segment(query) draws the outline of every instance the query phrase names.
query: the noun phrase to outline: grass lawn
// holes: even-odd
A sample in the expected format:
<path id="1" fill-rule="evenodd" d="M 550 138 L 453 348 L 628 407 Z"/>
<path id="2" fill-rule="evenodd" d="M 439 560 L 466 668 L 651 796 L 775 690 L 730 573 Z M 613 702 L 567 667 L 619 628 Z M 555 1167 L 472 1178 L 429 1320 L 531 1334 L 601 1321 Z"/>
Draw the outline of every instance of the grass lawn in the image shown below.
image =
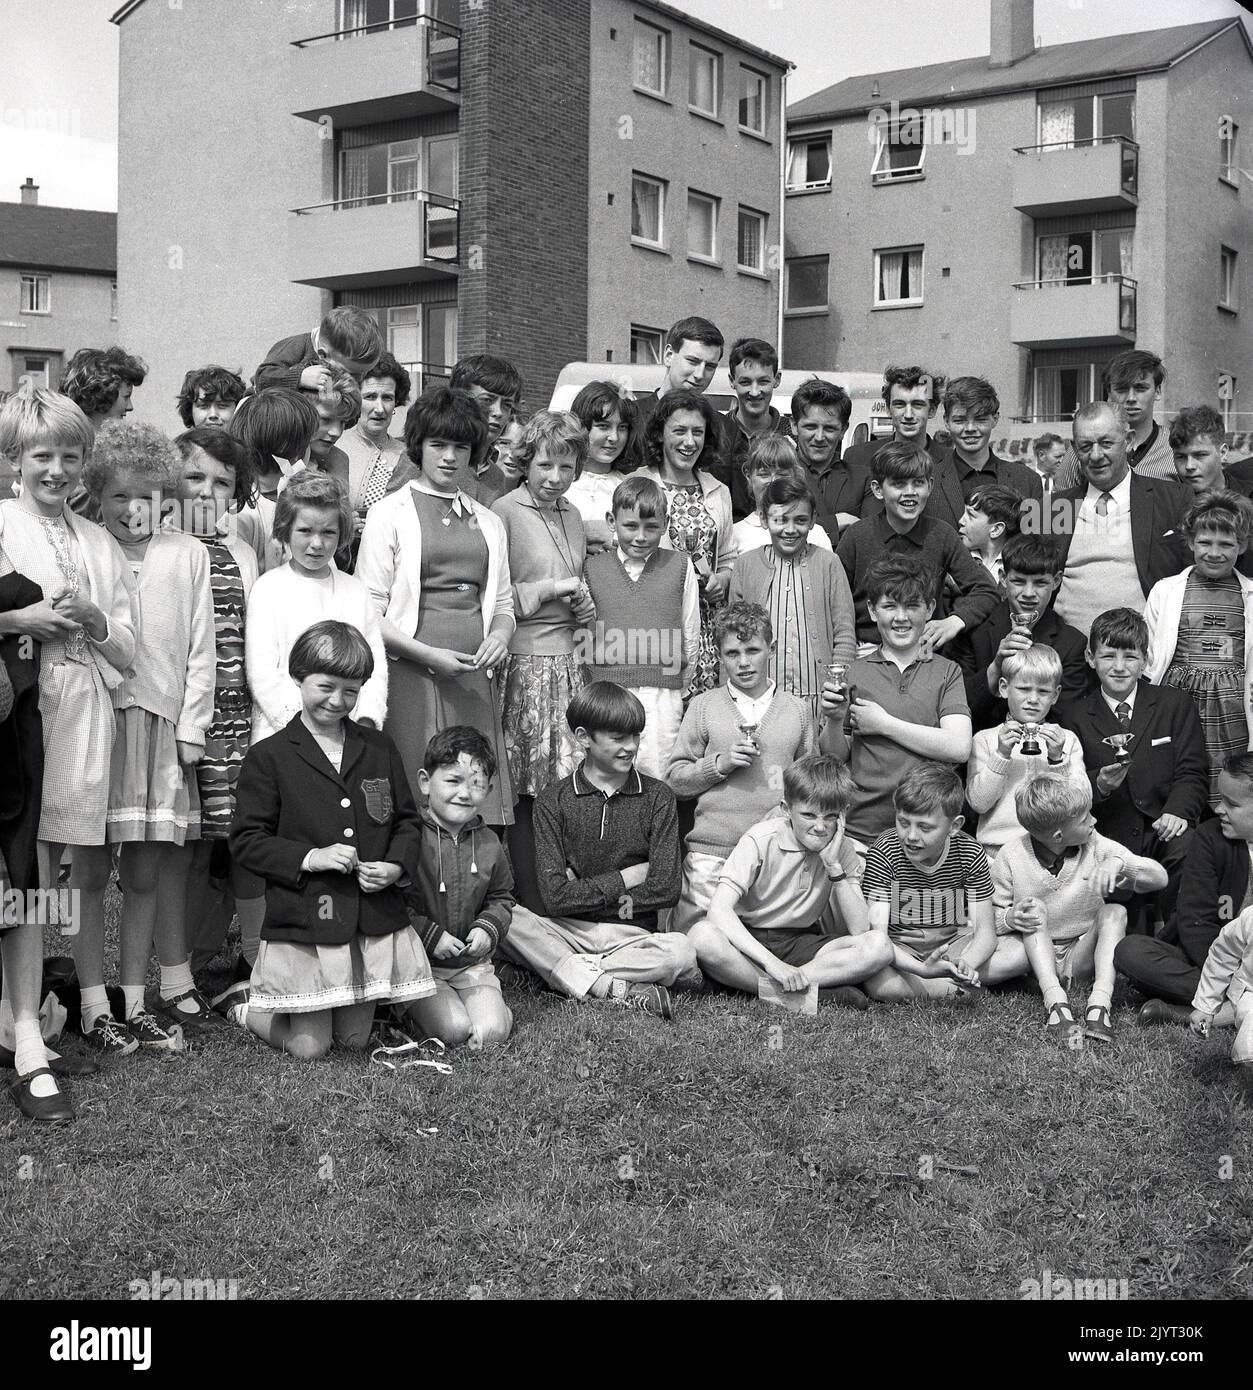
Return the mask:
<path id="1" fill-rule="evenodd" d="M 742 997 L 679 995 L 675 1025 L 603 1005 L 578 1006 L 534 987 L 511 993 L 517 1031 L 503 1049 L 453 1055 L 451 1077 L 423 1068 L 391 1074 L 349 1053 L 302 1065 L 224 1024 L 180 1056 L 135 1056 L 71 1087 L 79 1121 L 47 1130 L 25 1122 L 6 1098 L 0 1115 L 0 1298 L 128 1298 L 130 1281 L 151 1275 L 237 1280 L 239 1298 L 450 1297 L 1019 1297 L 1022 1281 L 1054 1275 L 1127 1280 L 1130 1298 L 1246 1298 L 1253 1275 L 1253 1105 L 1229 1061 L 1230 1031 L 1203 1041 L 1177 1029 L 1137 1029 L 1127 1008 L 1115 1009 L 1116 1044 L 1068 1054 L 1043 1042 L 1039 998 L 1015 992 L 926 1007 L 876 1006 L 866 1015 L 828 1009 L 806 1020 Z"/>

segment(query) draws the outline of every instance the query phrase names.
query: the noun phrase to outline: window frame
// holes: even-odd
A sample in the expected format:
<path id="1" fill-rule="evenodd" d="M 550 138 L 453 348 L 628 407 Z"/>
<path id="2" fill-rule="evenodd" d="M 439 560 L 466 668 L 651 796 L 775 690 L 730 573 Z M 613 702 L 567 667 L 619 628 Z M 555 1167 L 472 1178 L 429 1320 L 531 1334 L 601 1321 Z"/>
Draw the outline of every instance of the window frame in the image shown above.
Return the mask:
<path id="1" fill-rule="evenodd" d="M 740 204 L 737 208 L 736 243 L 736 267 L 739 272 L 763 277 L 767 276 L 766 267 L 766 254 L 767 234 L 769 214 L 758 209 Z M 740 259 L 740 219 L 745 216 L 757 219 L 760 229 L 760 265 L 748 265 Z"/>
<path id="2" fill-rule="evenodd" d="M 910 244 L 873 248 L 872 310 L 912 309 L 925 305 L 925 243 Z M 895 300 L 880 300 L 878 296 L 881 274 L 881 255 L 904 253 L 907 255 L 916 251 L 919 256 L 919 269 L 918 273 L 919 293 L 915 298 Z"/>
<path id="3" fill-rule="evenodd" d="M 638 92 L 663 101 L 669 101 L 671 57 L 671 31 L 635 15 L 634 19 L 632 53 L 632 87 Z M 660 89 L 653 89 L 642 84 L 639 75 L 639 46 L 642 30 L 650 31 L 655 40 L 659 40 L 659 59 Z"/>
<path id="4" fill-rule="evenodd" d="M 925 157 L 927 146 L 925 138 L 920 139 L 917 146 L 918 160 L 915 166 L 897 171 L 881 167 L 885 151 L 889 151 L 893 143 L 890 132 L 895 128 L 899 138 L 899 124 L 889 120 L 878 123 L 876 131 L 876 147 L 872 162 L 871 177 L 872 185 L 879 186 L 923 180 L 926 176 Z M 898 137 L 895 142 L 898 147 L 905 147 Z"/>
<path id="5" fill-rule="evenodd" d="M 43 316 L 51 314 L 51 275 L 37 272 L 20 272 L 20 313 L 25 314 Z M 27 286 L 31 286 L 30 305 L 27 305 Z M 43 291 L 43 308 L 39 307 L 41 286 Z"/>
<path id="6" fill-rule="evenodd" d="M 1133 132 L 1137 129 L 1137 93 L 1132 90 L 1123 92 L 1095 93 L 1085 97 L 1055 98 L 1051 101 L 1042 100 L 1037 96 L 1036 109 L 1036 147 L 1043 147 L 1043 106 L 1067 104 L 1077 107 L 1080 102 L 1088 102 L 1090 111 L 1092 136 L 1072 140 L 1068 148 L 1087 148 L 1100 143 L 1111 142 L 1114 138 L 1128 139 L 1137 144 L 1136 135 L 1116 137 L 1106 135 L 1103 102 L 1112 99 L 1131 98 L 1131 121 Z"/>
<path id="7" fill-rule="evenodd" d="M 722 118 L 721 114 L 723 94 L 723 56 L 721 52 L 707 47 L 691 39 L 689 43 L 688 106 L 689 112 L 708 119 L 721 122 Z M 695 104 L 692 92 L 692 75 L 694 71 L 694 54 L 699 54 L 708 59 L 712 59 L 713 73 L 713 110 L 705 109 Z"/>
<path id="8" fill-rule="evenodd" d="M 633 169 L 632 173 L 631 222 L 630 240 L 632 244 L 647 249 L 662 251 L 667 250 L 666 231 L 666 217 L 669 182 Z M 639 234 L 634 230 L 635 186 L 637 181 L 654 185 L 658 190 L 658 240 L 653 240 Z"/>
<path id="9" fill-rule="evenodd" d="M 118 281 L 112 280 L 110 287 L 110 322 L 116 322 L 118 318 Z"/>
<path id="10" fill-rule="evenodd" d="M 632 322 L 629 328 L 630 347 L 629 352 L 631 364 L 650 365 L 660 365 L 664 355 L 666 330 Z M 634 351 L 636 339 L 649 338 L 655 340 L 657 347 L 655 359 L 647 363 L 643 363 L 635 356 Z"/>
<path id="11" fill-rule="evenodd" d="M 1238 414 L 1235 408 L 1238 391 L 1238 380 L 1235 374 L 1228 371 L 1220 370 L 1218 374 L 1219 379 L 1218 388 L 1218 412 L 1223 422 L 1225 433 L 1235 433 L 1234 421 Z M 1230 384 L 1230 392 L 1225 398 L 1221 393 L 1224 377 Z"/>
<path id="12" fill-rule="evenodd" d="M 829 130 L 824 132 L 790 137 L 787 146 L 785 166 L 785 192 L 790 193 L 804 193 L 830 190 L 833 186 L 833 132 Z M 801 145 L 807 147 L 820 143 L 825 145 L 827 156 L 827 176 L 825 180 L 818 182 L 791 183 L 791 172 L 794 150 Z"/>
<path id="13" fill-rule="evenodd" d="M 688 259 L 704 264 L 720 265 L 719 244 L 721 198 L 689 187 L 687 195 L 687 218 L 686 222 L 687 252 Z M 692 213 L 694 200 L 708 205 L 711 210 L 711 239 L 712 245 L 709 251 L 692 251 Z"/>
<path id="14" fill-rule="evenodd" d="M 787 257 L 784 263 L 784 279 L 783 292 L 785 316 L 800 316 L 826 314 L 830 312 L 830 254 L 819 255 Z M 826 263 L 826 299 L 822 304 L 796 305 L 791 304 L 791 296 L 794 268 L 798 263 L 813 264 L 819 262 Z"/>
<path id="15" fill-rule="evenodd" d="M 1236 249 L 1220 242 L 1220 276 L 1218 309 L 1235 315 L 1239 310 L 1239 257 Z"/>
<path id="16" fill-rule="evenodd" d="M 1220 142 L 1220 159 L 1219 176 L 1220 180 L 1238 189 L 1239 162 L 1238 149 L 1239 124 L 1229 115 L 1221 115 L 1220 120 L 1219 138 Z"/>
<path id="17" fill-rule="evenodd" d="M 761 127 L 748 126 L 741 117 L 742 106 L 750 99 L 744 94 L 737 98 L 736 112 L 738 128 L 743 133 L 752 135 L 768 141 L 770 76 L 748 64 L 740 63 L 740 88 L 743 93 L 745 82 L 745 75 L 749 74 L 757 79 L 760 85 L 761 117 Z"/>

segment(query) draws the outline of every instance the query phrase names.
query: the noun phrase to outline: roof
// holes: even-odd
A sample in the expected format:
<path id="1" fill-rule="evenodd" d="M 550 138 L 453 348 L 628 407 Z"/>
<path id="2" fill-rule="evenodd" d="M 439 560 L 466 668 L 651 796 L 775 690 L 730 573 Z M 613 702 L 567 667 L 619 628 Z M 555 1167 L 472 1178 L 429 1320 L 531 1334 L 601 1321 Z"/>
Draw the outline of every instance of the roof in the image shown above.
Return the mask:
<path id="1" fill-rule="evenodd" d="M 0 203 L 0 263 L 31 268 L 115 275 L 117 267 L 117 213 L 17 203 Z"/>
<path id="2" fill-rule="evenodd" d="M 1239 18 L 1104 37 L 1039 48 L 1008 68 L 990 68 L 987 54 L 915 68 L 854 76 L 788 106 L 789 123 L 864 113 L 890 100 L 939 104 L 958 100 L 1157 71 L 1173 66 L 1201 46 L 1233 28 L 1238 29 L 1252 58 L 1253 47 Z"/>
<path id="3" fill-rule="evenodd" d="M 636 0 L 641 6 L 661 13 L 723 42 L 737 47 L 783 69 L 793 69 L 796 65 L 789 60 L 779 56 L 729 32 L 712 25 L 663 0 Z M 131 0 L 132 5 L 140 0 Z"/>

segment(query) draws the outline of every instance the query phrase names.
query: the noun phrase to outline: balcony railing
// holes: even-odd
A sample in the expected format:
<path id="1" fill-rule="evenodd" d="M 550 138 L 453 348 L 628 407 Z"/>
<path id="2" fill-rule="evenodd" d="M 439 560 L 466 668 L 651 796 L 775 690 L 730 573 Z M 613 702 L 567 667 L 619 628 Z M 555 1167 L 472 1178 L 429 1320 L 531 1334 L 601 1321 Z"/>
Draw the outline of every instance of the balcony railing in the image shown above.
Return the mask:
<path id="1" fill-rule="evenodd" d="M 426 362 L 401 362 L 400 364 L 408 373 L 411 379 L 413 395 L 419 395 L 428 387 L 437 382 L 446 382 L 451 379 L 452 365 Z"/>
<path id="2" fill-rule="evenodd" d="M 1137 293 L 1137 281 L 1121 274 L 1100 274 L 1089 276 L 1072 278 L 1028 281 L 1015 284 L 1015 290 L 1033 290 L 1063 287 L 1067 288 L 1097 284 L 1108 284 L 1117 283 L 1119 287 L 1119 331 L 1134 335 L 1136 331 Z"/>
<path id="3" fill-rule="evenodd" d="M 1120 180 L 1123 193 L 1132 198 L 1138 197 L 1138 167 L 1139 145 L 1123 135 L 1103 137 L 1094 137 L 1077 140 L 1055 142 L 1025 147 L 1014 147 L 1017 154 L 1042 154 L 1088 148 L 1109 144 L 1119 144 L 1121 148 L 1121 161 Z"/>
<path id="4" fill-rule="evenodd" d="M 405 190 L 382 194 L 357 196 L 291 210 L 298 216 L 316 215 L 398 203 L 418 202 L 422 204 L 422 260 L 460 265 L 459 238 L 459 200 L 422 190 Z"/>
<path id="5" fill-rule="evenodd" d="M 427 15 L 416 15 L 337 31 L 293 41 L 291 46 L 301 49 L 326 42 L 342 41 L 366 35 L 421 25 L 427 29 L 425 85 L 451 91 L 460 91 L 461 28 Z"/>

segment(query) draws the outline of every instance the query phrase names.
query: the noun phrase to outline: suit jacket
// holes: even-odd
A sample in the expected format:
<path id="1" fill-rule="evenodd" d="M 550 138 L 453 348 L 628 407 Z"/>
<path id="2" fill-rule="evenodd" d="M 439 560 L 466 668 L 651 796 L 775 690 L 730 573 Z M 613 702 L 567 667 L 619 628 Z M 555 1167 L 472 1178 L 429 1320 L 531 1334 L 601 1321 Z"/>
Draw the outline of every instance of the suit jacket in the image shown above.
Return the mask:
<path id="1" fill-rule="evenodd" d="M 859 518 L 866 514 L 866 500 L 874 501 L 870 488 L 870 476 L 868 468 L 862 464 L 849 464 L 847 459 L 837 459 L 826 473 L 820 476 L 809 469 L 804 460 L 800 457 L 800 466 L 815 499 L 815 522 L 824 528 L 833 545 L 838 545 L 841 529 L 836 520 L 837 513 L 847 513 Z"/>
<path id="2" fill-rule="evenodd" d="M 1191 552 L 1181 529 L 1182 519 L 1195 500 L 1190 488 L 1180 484 L 1145 478 L 1130 471 L 1130 520 L 1134 556 L 1140 585 L 1146 597 L 1157 580 L 1179 572 L 1192 562 Z M 1081 485 L 1055 493 L 1051 505 L 1044 514 L 1044 532 L 1053 538 L 1059 550 L 1061 567 L 1065 565 L 1074 533 L 1077 511 L 1087 493 L 1086 479 Z"/>
<path id="3" fill-rule="evenodd" d="M 983 622 L 972 629 L 965 629 L 952 641 L 946 653 L 962 670 L 975 731 L 997 726 L 1007 718 L 1007 702 L 989 691 L 986 674 L 1000 644 L 1012 626 L 1009 600 L 1001 599 Z M 1082 633 L 1062 620 L 1050 607 L 1038 620 L 1032 632 L 1033 641 L 1057 651 L 1063 666 L 1061 702 L 1077 699 L 1093 688 L 1094 674 L 1085 659 L 1086 643 Z"/>
<path id="4" fill-rule="evenodd" d="M 1183 865 L 1175 915 L 1162 938 L 1178 944 L 1193 966 L 1203 966 L 1210 947 L 1222 928 L 1238 914 L 1248 887 L 1250 865 L 1249 846 L 1245 841 L 1228 839 L 1223 835 L 1220 820 L 1212 819 L 1200 825 L 1191 839 L 1189 854 Z"/>
<path id="5" fill-rule="evenodd" d="M 240 864 L 266 879 L 266 914 L 261 936 L 267 940 L 333 945 L 346 944 L 358 933 L 382 937 L 409 926 L 401 885 L 416 876 L 423 829 L 400 755 L 387 734 L 346 721 L 342 766 L 337 773 L 297 714 L 285 728 L 249 749 L 240 776 L 229 848 Z M 374 893 L 363 893 L 354 874 L 303 871 L 301 866 L 309 850 L 340 843 L 355 845 L 361 860 L 399 863 L 403 870 L 399 883 Z"/>
<path id="6" fill-rule="evenodd" d="M 933 459 L 933 483 L 924 514 L 944 520 L 957 529 L 965 509 L 965 498 L 952 450 L 936 444 L 928 437 L 927 448 Z M 992 454 L 984 482 L 1011 488 L 1025 498 L 1040 504 L 1043 496 L 1042 483 L 1039 475 L 1024 464 Z M 883 511 L 883 502 L 868 489 L 863 518 Z M 858 445 L 850 454 L 863 450 L 871 450 L 866 465 L 868 470 L 875 454 L 882 445 Z"/>
<path id="7" fill-rule="evenodd" d="M 1093 805 L 1098 831 L 1140 855 L 1152 822 L 1165 812 L 1180 817 L 1194 826 L 1205 808 L 1209 793 L 1209 760 L 1199 717 L 1191 695 L 1172 686 L 1154 686 L 1142 678 L 1137 687 L 1131 723 L 1133 739 L 1127 776 L 1122 785 L 1106 797 L 1096 787 L 1099 769 L 1116 761 L 1113 748 L 1102 740 L 1122 730 L 1099 689 L 1059 710 L 1057 722 L 1073 730 L 1079 738 L 1093 792 Z"/>

